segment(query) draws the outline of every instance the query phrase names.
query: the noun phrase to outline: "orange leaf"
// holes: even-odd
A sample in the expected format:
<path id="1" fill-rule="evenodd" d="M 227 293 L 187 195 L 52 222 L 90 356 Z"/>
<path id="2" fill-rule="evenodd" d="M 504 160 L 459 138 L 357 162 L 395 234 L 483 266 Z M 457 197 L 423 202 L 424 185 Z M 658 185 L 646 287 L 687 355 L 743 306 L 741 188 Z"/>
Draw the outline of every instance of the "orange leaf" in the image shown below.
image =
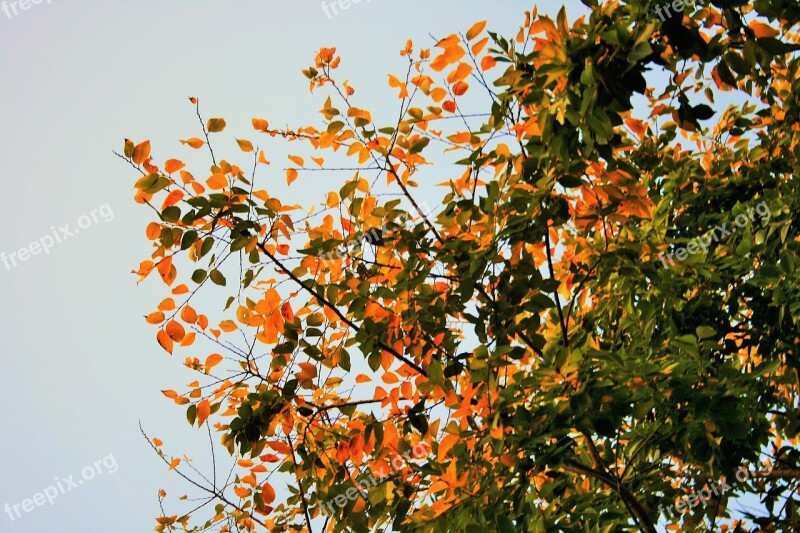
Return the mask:
<path id="1" fill-rule="evenodd" d="M 293 155 L 289 155 L 288 158 L 293 162 L 299 166 L 301 167 L 304 166 L 304 160 L 302 157 Z"/>
<path id="2" fill-rule="evenodd" d="M 496 63 L 495 59 L 490 56 L 485 56 L 481 61 L 481 69 L 484 71 L 488 70 L 492 68 L 496 65 Z"/>
<path id="3" fill-rule="evenodd" d="M 393 88 L 398 88 L 400 89 L 398 97 L 401 98 L 408 98 L 408 91 L 405 83 L 396 77 L 391 74 L 388 75 L 389 81 L 389 86 Z"/>
<path id="4" fill-rule="evenodd" d="M 187 305 L 181 310 L 180 316 L 182 320 L 188 323 L 196 323 L 198 316 L 196 312 L 191 306 Z"/>
<path id="5" fill-rule="evenodd" d="M 780 33 L 778 30 L 762 22 L 754 20 L 749 23 L 749 27 L 753 30 L 754 33 L 757 38 L 770 38 L 778 36 Z"/>
<path id="6" fill-rule="evenodd" d="M 259 153 L 258 159 L 258 163 L 266 165 L 269 165 L 270 163 L 266 158 L 263 150 L 262 149 Z"/>
<path id="7" fill-rule="evenodd" d="M 167 334 L 172 340 L 176 342 L 180 342 L 184 338 L 185 334 L 185 330 L 183 326 L 178 322 L 172 319 L 166 326 L 165 330 Z"/>
<path id="8" fill-rule="evenodd" d="M 287 301 L 281 305 L 280 311 L 282 316 L 286 322 L 293 322 L 294 314 L 290 302 Z"/>
<path id="9" fill-rule="evenodd" d="M 287 445 L 279 441 L 267 441 L 267 446 L 271 448 L 278 453 L 287 454 L 291 453 L 291 448 Z"/>
<path id="10" fill-rule="evenodd" d="M 224 360 L 223 356 L 219 354 L 210 354 L 206 359 L 205 364 L 206 372 L 212 368 L 220 363 Z"/>
<path id="11" fill-rule="evenodd" d="M 274 489 L 269 483 L 265 483 L 262 487 L 261 494 L 262 492 L 262 498 L 266 504 L 272 503 L 276 499 L 276 494 Z"/>
<path id="12" fill-rule="evenodd" d="M 251 152 L 255 149 L 254 148 L 251 142 L 247 140 L 241 139 L 236 139 L 237 142 L 240 148 L 243 152 Z"/>
<path id="13" fill-rule="evenodd" d="M 230 320 L 224 320 L 219 323 L 220 330 L 221 329 L 227 333 L 234 331 L 238 328 L 234 322 Z"/>
<path id="14" fill-rule="evenodd" d="M 154 312 L 147 316 L 146 321 L 149 323 L 154 325 L 159 324 L 165 320 L 164 312 Z"/>
<path id="15" fill-rule="evenodd" d="M 198 425 L 202 425 L 206 421 L 210 414 L 210 404 L 208 400 L 204 398 L 197 406 L 197 419 Z"/>
<path id="16" fill-rule="evenodd" d="M 245 498 L 251 494 L 251 490 L 245 487 L 236 487 L 234 490 L 235 494 L 241 498 Z"/>
<path id="17" fill-rule="evenodd" d="M 206 180 L 207 185 L 212 189 L 217 190 L 222 189 L 228 186 L 228 180 L 224 174 L 218 174 L 214 174 Z"/>
<path id="18" fill-rule="evenodd" d="M 162 446 L 164 442 L 159 439 L 154 437 L 153 440 L 153 444 L 158 447 Z"/>
<path id="19" fill-rule="evenodd" d="M 467 40 L 471 40 L 482 32 L 486 25 L 486 20 L 484 20 L 476 23 L 467 31 L 466 36 Z"/>
<path id="20" fill-rule="evenodd" d="M 286 170 L 286 174 L 287 184 L 291 184 L 292 183 L 297 179 L 298 175 L 298 171 L 292 168 L 291 168 Z"/>
<path id="21" fill-rule="evenodd" d="M 146 161 L 149 157 L 151 149 L 150 141 L 144 141 L 135 147 L 131 158 L 135 164 L 140 165 Z"/>
<path id="22" fill-rule="evenodd" d="M 146 230 L 146 235 L 149 240 L 154 240 L 159 238 L 161 230 L 161 225 L 155 222 L 148 223 Z"/>
<path id="23" fill-rule="evenodd" d="M 169 470 L 173 470 L 174 469 L 180 464 L 181 460 L 180 458 L 174 458 L 170 464 Z"/>
<path id="24" fill-rule="evenodd" d="M 185 284 L 181 284 L 177 286 L 172 290 L 173 294 L 177 295 L 184 294 L 189 292 L 189 287 Z"/>
<path id="25" fill-rule="evenodd" d="M 177 398 L 178 396 L 177 392 L 173 390 L 162 390 L 161 392 L 168 398 L 173 399 Z"/>
<path id="26" fill-rule="evenodd" d="M 179 160 L 175 159 L 170 159 L 165 162 L 165 170 L 169 175 L 180 170 L 185 167 L 185 164 Z"/>
<path id="27" fill-rule="evenodd" d="M 197 149 L 201 148 L 205 143 L 204 141 L 198 138 L 194 137 L 184 140 L 180 140 L 181 144 L 187 144 L 191 147 Z"/>
<path id="28" fill-rule="evenodd" d="M 166 208 L 174 205 L 178 203 L 182 199 L 184 195 L 183 191 L 179 189 L 175 189 L 166 197 L 163 203 L 161 208 L 162 210 Z"/>
<path id="29" fill-rule="evenodd" d="M 254 129 L 265 132 L 268 130 L 269 126 L 268 121 L 264 119 L 260 118 L 252 118 L 252 124 Z"/>
<path id="30" fill-rule="evenodd" d="M 460 81 L 453 86 L 453 92 L 456 96 L 460 96 L 466 93 L 469 88 L 468 82 Z"/>
<path id="31" fill-rule="evenodd" d="M 174 342 L 164 330 L 159 330 L 157 333 L 157 341 L 168 353 L 172 354 L 174 345 Z"/>
<path id="32" fill-rule="evenodd" d="M 355 379 L 356 383 L 366 383 L 372 381 L 372 378 L 365 374 L 358 374 Z"/>

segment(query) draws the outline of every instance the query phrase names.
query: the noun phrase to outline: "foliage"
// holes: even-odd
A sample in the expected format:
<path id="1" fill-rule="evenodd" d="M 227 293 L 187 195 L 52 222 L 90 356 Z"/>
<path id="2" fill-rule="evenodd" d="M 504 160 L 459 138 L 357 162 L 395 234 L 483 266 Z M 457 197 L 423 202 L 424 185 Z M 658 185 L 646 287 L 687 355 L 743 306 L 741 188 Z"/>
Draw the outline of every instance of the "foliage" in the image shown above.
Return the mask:
<path id="1" fill-rule="evenodd" d="M 570 24 L 563 8 L 555 19 L 530 11 L 513 39 L 487 32 L 483 22 L 421 50 L 409 41 L 400 54 L 409 63 L 405 75 L 388 75 L 389 88 L 398 96 L 399 120 L 379 126 L 349 85 L 334 76 L 341 63 L 335 48 L 322 48 L 305 74 L 312 90 L 325 93 L 321 124 L 282 130 L 257 117 L 252 123 L 261 140 L 236 139 L 241 152 L 219 161 L 210 145 L 227 127 L 220 117 L 203 122 L 203 136 L 182 140 L 191 149 L 208 149 L 212 167 L 190 171 L 176 158 L 157 166 L 148 142 L 126 141 L 123 157 L 141 171 L 134 199 L 153 208 L 158 218 L 145 231 L 155 250 L 136 272 L 143 278 L 156 272 L 172 292 L 146 320 L 158 327 L 157 340 L 166 351 L 204 350 L 184 363 L 202 375 L 183 392 L 163 391 L 186 410 L 189 423 L 213 428 L 237 465 L 227 482 L 197 479 L 156 438 L 150 441 L 167 464 L 201 488 L 216 508 L 207 521 L 191 527 L 189 515 L 159 517 L 157 530 L 283 531 L 395 529 L 401 531 L 654 531 L 659 519 L 673 523 L 668 529 L 797 530 L 800 360 L 800 270 L 797 175 L 800 146 L 799 6 L 791 0 L 699 1 L 661 21 L 654 1 L 585 2 L 592 12 Z M 276 196 L 264 149 L 283 140 L 304 146 L 284 170 L 286 182 L 312 187 L 317 176 L 351 174 L 318 205 L 295 205 Z M 771 467 L 724 495 L 669 519 L 660 509 L 743 466 L 761 461 Z M 212 284 L 226 288 L 230 298 L 213 319 L 195 308 L 197 291 Z M 757 516 L 731 515 L 732 495 L 756 494 L 766 509 Z M 446 180 L 434 214 L 424 207 L 432 167 Z M 357 481 L 389 472 L 362 496 L 353 497 Z M 432 452 L 421 458 L 407 453 L 422 443 Z M 339 495 L 345 505 L 324 507 Z"/>

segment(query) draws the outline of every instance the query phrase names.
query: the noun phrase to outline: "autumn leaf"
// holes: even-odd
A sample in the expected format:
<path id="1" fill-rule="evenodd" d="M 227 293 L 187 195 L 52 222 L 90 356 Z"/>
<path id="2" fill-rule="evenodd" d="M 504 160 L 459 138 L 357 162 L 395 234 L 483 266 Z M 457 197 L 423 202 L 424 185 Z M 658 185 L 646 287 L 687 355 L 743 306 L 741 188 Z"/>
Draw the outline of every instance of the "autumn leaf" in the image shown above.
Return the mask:
<path id="1" fill-rule="evenodd" d="M 210 118 L 207 123 L 207 129 L 209 133 L 221 132 L 225 129 L 226 125 L 226 121 L 222 118 Z"/>

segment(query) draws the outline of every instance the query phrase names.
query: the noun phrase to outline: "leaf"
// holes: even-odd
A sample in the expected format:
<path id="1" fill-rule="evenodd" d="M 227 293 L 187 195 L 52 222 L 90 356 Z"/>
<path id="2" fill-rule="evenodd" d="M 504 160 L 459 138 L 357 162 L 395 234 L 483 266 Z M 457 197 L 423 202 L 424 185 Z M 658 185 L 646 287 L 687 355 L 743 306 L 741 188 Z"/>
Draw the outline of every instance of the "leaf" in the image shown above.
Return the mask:
<path id="1" fill-rule="evenodd" d="M 214 174 L 206 180 L 206 184 L 213 190 L 220 190 L 225 188 L 229 186 L 229 182 L 227 177 L 223 174 Z"/>
<path id="2" fill-rule="evenodd" d="M 202 425 L 206 421 L 210 415 L 211 406 L 207 399 L 203 399 L 197 406 L 197 421 L 198 425 Z"/>
<path id="3" fill-rule="evenodd" d="M 260 118 L 252 118 L 252 124 L 253 128 L 259 131 L 266 132 L 269 128 L 269 124 L 267 120 Z"/>
<path id="4" fill-rule="evenodd" d="M 206 372 L 210 371 L 212 368 L 216 366 L 224 360 L 223 356 L 215 353 L 208 356 L 205 361 L 204 365 Z"/>
<path id="5" fill-rule="evenodd" d="M 210 118 L 207 123 L 207 129 L 209 133 L 213 133 L 220 132 L 224 130 L 226 126 L 226 121 L 222 118 Z"/>
<path id="6" fill-rule="evenodd" d="M 298 175 L 298 174 L 297 170 L 293 168 L 290 168 L 286 170 L 286 180 L 288 185 L 290 185 L 297 179 Z"/>
<path id="7" fill-rule="evenodd" d="M 180 140 L 181 144 L 187 144 L 191 147 L 197 149 L 201 148 L 205 143 L 203 140 L 195 137 L 193 137 L 188 139 L 182 140 Z"/>
<path id="8" fill-rule="evenodd" d="M 141 165 L 149 158 L 151 150 L 151 145 L 149 141 L 145 141 L 135 146 L 132 155 L 132 161 L 137 165 Z"/>
<path id="9" fill-rule="evenodd" d="M 261 490 L 262 498 L 265 503 L 268 504 L 272 503 L 276 498 L 276 493 L 273 487 L 269 483 L 265 482 Z"/>
<path id="10" fill-rule="evenodd" d="M 174 342 L 164 330 L 159 330 L 157 333 L 157 340 L 164 350 L 171 354 L 173 354 Z"/>
<path id="11" fill-rule="evenodd" d="M 776 37 L 780 35 L 780 31 L 764 23 L 757 20 L 753 20 L 749 23 L 749 27 L 753 30 L 754 34 L 757 38 L 769 38 Z"/>
<path id="12" fill-rule="evenodd" d="M 250 141 L 241 139 L 235 139 L 238 144 L 240 149 L 244 152 L 250 152 L 254 151 L 254 149 L 253 145 Z"/>
<path id="13" fill-rule="evenodd" d="M 213 283 L 220 286 L 226 286 L 226 280 L 222 273 L 218 269 L 213 269 L 210 273 L 210 278 Z"/>
<path id="14" fill-rule="evenodd" d="M 180 170 L 185 167 L 184 163 L 176 159 L 170 159 L 165 162 L 165 170 L 169 175 Z"/>
<path id="15" fill-rule="evenodd" d="M 484 29 L 488 21 L 485 20 L 474 23 L 467 32 L 466 35 L 467 40 L 471 40 L 479 35 Z"/>

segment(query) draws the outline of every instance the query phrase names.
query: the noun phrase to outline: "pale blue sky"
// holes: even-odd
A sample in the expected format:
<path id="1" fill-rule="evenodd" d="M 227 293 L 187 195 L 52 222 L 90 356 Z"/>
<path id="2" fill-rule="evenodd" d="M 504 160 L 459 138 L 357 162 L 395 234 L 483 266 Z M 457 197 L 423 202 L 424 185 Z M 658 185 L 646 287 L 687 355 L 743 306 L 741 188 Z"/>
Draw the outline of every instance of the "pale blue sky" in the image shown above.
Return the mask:
<path id="1" fill-rule="evenodd" d="M 386 73 L 402 71 L 404 63 L 397 53 L 408 38 L 430 47 L 431 37 L 466 30 L 473 21 L 489 18 L 489 27 L 504 33 L 515 32 L 529 1 L 402 0 L 364 0 L 328 19 L 317 0 L 212 2 L 46 0 L 9 17 L 0 9 L 0 177 L 5 193 L 6 231 L 0 233 L 0 252 L 10 254 L 54 233 L 60 238 L 62 225 L 78 232 L 49 250 L 8 268 L 0 261 L 0 369 L 3 427 L 0 442 L 0 506 L 17 504 L 72 474 L 78 482 L 82 470 L 98 461 L 103 474 L 14 519 L 0 508 L 0 532 L 39 533 L 44 531 L 138 533 L 152 530 L 158 509 L 155 491 L 162 486 L 175 496 L 189 490 L 158 461 L 138 432 L 138 421 L 173 447 L 202 459 L 206 445 L 204 434 L 188 427 L 181 412 L 162 396 L 159 389 L 176 388 L 194 378 L 180 367 L 184 353 L 171 359 L 154 343 L 154 329 L 141 319 L 166 295 L 161 283 L 136 284 L 130 272 L 149 253 L 143 230 L 150 214 L 131 200 L 134 171 L 110 154 L 127 137 L 150 140 L 161 158 L 186 152 L 176 140 L 197 134 L 197 123 L 186 96 L 199 96 L 206 116 L 225 116 L 231 129 L 251 136 L 250 117 L 263 116 L 275 124 L 300 124 L 318 120 L 319 98 L 309 95 L 300 70 L 310 65 L 317 47 L 338 46 L 348 79 L 357 87 L 364 106 L 376 110 L 394 93 L 386 86 Z M 540 9 L 553 13 L 562 2 L 540 2 Z M 583 8 L 577 0 L 566 2 L 572 15 Z M 309 194 L 320 190 L 310 182 L 297 184 Z"/>

